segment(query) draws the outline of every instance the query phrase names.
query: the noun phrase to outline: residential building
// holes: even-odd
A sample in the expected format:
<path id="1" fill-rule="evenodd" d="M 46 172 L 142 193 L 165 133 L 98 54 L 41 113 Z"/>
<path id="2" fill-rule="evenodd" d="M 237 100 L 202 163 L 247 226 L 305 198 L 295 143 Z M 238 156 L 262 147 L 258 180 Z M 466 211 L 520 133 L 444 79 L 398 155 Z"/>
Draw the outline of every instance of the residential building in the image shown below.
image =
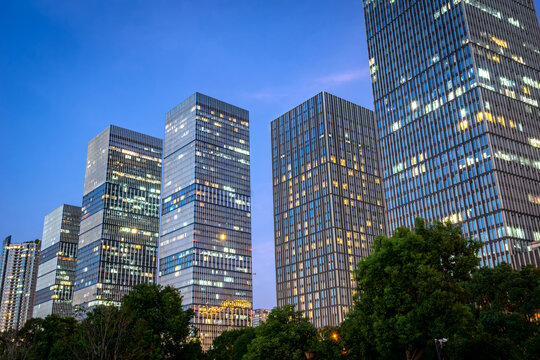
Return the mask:
<path id="1" fill-rule="evenodd" d="M 277 297 L 277 306 L 293 304 L 308 317 L 316 327 L 337 326 L 342 322 L 353 304 L 353 292 L 355 288 L 354 271 L 358 262 L 370 253 L 375 236 L 385 232 L 385 223 L 382 187 L 380 181 L 376 126 L 373 112 L 360 106 L 323 91 L 271 122 L 273 195 Z"/>
<path id="2" fill-rule="evenodd" d="M 164 141 L 163 194 L 160 246 L 160 284 L 176 287 L 183 296 L 184 307 L 195 309 L 194 325 L 198 328 L 203 348 L 208 349 L 214 338 L 224 331 L 251 326 L 252 291 L 250 192 L 249 121 L 248 111 L 196 92 L 166 114 L 165 137 Z"/>
<path id="3" fill-rule="evenodd" d="M 156 282 L 159 223 L 160 190 L 161 186 L 162 140 L 148 135 L 111 125 L 89 142 L 87 158 L 77 258 L 73 305 L 81 309 L 87 309 L 99 304 L 112 304 L 119 305 L 121 298 L 137 284 Z"/>
<path id="4" fill-rule="evenodd" d="M 72 306 L 73 286 L 75 279 L 75 272 L 77 261 L 77 248 L 79 235 L 81 212 L 81 207 L 64 204 L 45 216 L 39 261 L 33 316 L 43 318 L 52 314 L 57 314 L 63 317 L 68 316 L 73 316 Z"/>
<path id="5" fill-rule="evenodd" d="M 8 236 L 3 242 L 1 259 L 0 260 L 0 275 L 1 279 L 0 298 L 0 332 L 10 329 L 18 330 L 32 317 L 32 313 L 36 282 L 40 243 L 39 239 L 30 242 L 16 243 L 11 243 L 11 236 Z"/>
<path id="6" fill-rule="evenodd" d="M 410 0 L 383 1 L 363 0 L 370 66 L 381 155 L 381 164 L 389 232 L 400 226 L 412 226 L 416 216 L 430 220 L 448 220 L 461 225 L 465 235 L 480 239 L 483 243 L 481 265 L 492 267 L 504 261 L 519 269 L 523 264 L 537 263 L 530 246 L 540 239 L 540 30 L 533 0 Z"/>

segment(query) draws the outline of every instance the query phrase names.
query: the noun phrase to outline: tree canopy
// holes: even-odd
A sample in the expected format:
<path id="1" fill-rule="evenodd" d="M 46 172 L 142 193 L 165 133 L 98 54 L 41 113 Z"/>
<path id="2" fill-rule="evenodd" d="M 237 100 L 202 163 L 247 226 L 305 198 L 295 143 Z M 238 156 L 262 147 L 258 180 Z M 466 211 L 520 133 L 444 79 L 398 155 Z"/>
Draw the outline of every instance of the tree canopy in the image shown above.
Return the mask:
<path id="1" fill-rule="evenodd" d="M 242 359 L 245 360 L 305 360 L 305 352 L 313 349 L 317 340 L 317 330 L 301 312 L 295 310 L 293 305 L 288 305 L 281 308 L 276 308 L 271 311 L 267 320 L 255 329 L 256 336 L 248 346 L 248 350 Z"/>
<path id="2" fill-rule="evenodd" d="M 121 307 L 99 306 L 86 313 L 82 320 L 54 315 L 41 319 L 30 319 L 21 330 L 10 330 L 0 333 L 0 359 L 93 360 L 147 359 L 154 360 L 180 359 L 223 360 L 304 360 L 308 351 L 318 360 L 421 359 L 436 359 L 434 339 L 447 339 L 441 355 L 446 360 L 540 360 L 540 269 L 528 265 L 517 271 L 504 263 L 494 268 L 478 268 L 480 242 L 463 236 L 458 225 L 436 222 L 430 225 L 418 218 L 413 229 L 398 228 L 391 237 L 378 236 L 374 242 L 373 253 L 359 263 L 355 275 L 357 287 L 353 307 L 340 327 L 316 329 L 302 313 L 290 305 L 273 309 L 264 323 L 257 327 L 225 331 L 214 340 L 212 349 L 203 354 L 196 330 L 190 325 L 195 313 L 190 309 L 184 309 L 179 292 L 175 288 L 144 284 L 137 286 L 123 298 Z"/>
<path id="3" fill-rule="evenodd" d="M 109 306 L 98 306 L 85 313 L 81 322 L 71 317 L 61 317 L 57 315 L 50 315 L 43 319 L 30 319 L 21 330 L 7 330 L 0 335 L 0 359 L 34 359 L 61 360 L 66 359 L 87 360 L 148 359 L 156 360 L 175 359 L 202 359 L 203 353 L 195 332 L 190 323 L 193 316 L 193 310 L 183 310 L 181 297 L 178 291 L 171 287 L 163 287 L 153 284 L 141 284 L 136 286 L 123 298 L 121 307 Z"/>
<path id="4" fill-rule="evenodd" d="M 475 320 L 474 325 L 470 327 L 464 335 L 458 338 L 448 346 L 448 353 L 451 359 L 540 359 L 540 342 L 538 316 L 540 312 L 540 269 L 531 266 L 527 266 L 518 271 L 513 270 L 508 264 L 504 263 L 494 268 L 481 268 L 475 271 L 466 286 L 470 291 L 470 308 Z"/>
<path id="5" fill-rule="evenodd" d="M 477 241 L 463 237 L 460 228 L 455 225 L 436 222 L 432 225 L 427 225 L 422 219 L 417 219 L 414 229 L 400 228 L 390 237 L 378 236 L 374 243 L 374 252 L 359 263 L 356 273 L 356 280 L 358 287 L 355 306 L 343 326 L 344 335 L 351 359 L 394 359 L 399 358 L 420 359 L 426 352 L 434 352 L 434 339 L 451 338 L 464 331 L 473 319 L 468 303 L 468 293 L 464 283 L 470 279 L 470 275 L 479 263 L 477 255 L 480 245 Z"/>
<path id="6" fill-rule="evenodd" d="M 138 338 L 139 344 L 144 344 L 141 353 L 147 359 L 194 359 L 200 356 L 201 350 L 200 342 L 196 337 L 196 329 L 191 326 L 190 322 L 194 315 L 194 310 L 183 310 L 181 297 L 178 291 L 171 286 L 164 287 L 153 285 L 141 284 L 136 287 L 122 299 L 122 310 L 128 318 L 134 338 Z"/>
<path id="7" fill-rule="evenodd" d="M 242 360 L 243 355 L 247 353 L 247 347 L 256 336 L 254 328 L 246 328 L 242 329 L 236 329 L 223 332 L 213 340 L 213 348 L 207 353 L 208 360 Z"/>

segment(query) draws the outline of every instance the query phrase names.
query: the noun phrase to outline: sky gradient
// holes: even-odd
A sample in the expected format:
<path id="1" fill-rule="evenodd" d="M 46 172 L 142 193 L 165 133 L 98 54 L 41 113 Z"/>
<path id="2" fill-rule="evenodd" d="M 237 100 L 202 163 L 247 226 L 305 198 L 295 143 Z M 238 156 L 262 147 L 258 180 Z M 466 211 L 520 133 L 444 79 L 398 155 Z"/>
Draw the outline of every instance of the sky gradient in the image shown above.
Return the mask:
<path id="1" fill-rule="evenodd" d="M 43 217 L 62 204 L 81 205 L 88 142 L 111 123 L 163 139 L 166 112 L 197 91 L 246 109 L 250 112 L 253 260 L 254 273 L 254 308 L 272 308 L 276 303 L 273 234 L 270 134 L 269 122 L 319 92 L 324 90 L 371 109 L 373 105 L 361 1 L 283 1 L 279 0 L 219 1 L 21 1 L 3 2 L 0 25 L 0 130 L 3 152 L 1 159 L 1 177 L 0 238 L 12 234 L 15 243 L 42 237 Z M 534 0 L 538 10 L 540 0 Z"/>

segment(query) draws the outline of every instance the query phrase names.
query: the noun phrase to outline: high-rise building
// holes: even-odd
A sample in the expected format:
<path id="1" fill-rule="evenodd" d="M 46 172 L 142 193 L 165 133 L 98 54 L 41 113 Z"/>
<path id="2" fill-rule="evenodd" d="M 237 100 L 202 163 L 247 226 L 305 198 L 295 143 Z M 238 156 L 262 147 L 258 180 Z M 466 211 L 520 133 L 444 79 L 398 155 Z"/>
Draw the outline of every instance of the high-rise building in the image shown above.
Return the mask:
<path id="1" fill-rule="evenodd" d="M 1 287 L 0 292 L 0 332 L 10 329 L 20 329 L 32 315 L 33 306 L 36 283 L 40 243 L 39 239 L 34 241 L 21 243 L 12 243 L 9 235 L 3 242 L 0 266 Z"/>
<path id="2" fill-rule="evenodd" d="M 34 303 L 33 317 L 39 317 L 43 318 L 51 314 L 57 314 L 61 316 L 73 316 L 72 306 L 73 286 L 75 279 L 75 272 L 77 261 L 77 249 L 79 234 L 81 211 L 81 207 L 64 204 L 45 216 L 43 230 Z"/>
<path id="3" fill-rule="evenodd" d="M 479 238 L 484 244 L 481 254 L 483 266 L 494 266 L 505 260 L 517 268 L 524 264 L 536 262 L 530 249 L 533 242 L 540 240 L 540 29 L 532 0 L 407 0 L 385 1 L 363 0 L 373 91 L 380 146 L 389 231 L 401 226 L 412 226 L 415 218 L 447 220 L 461 224 L 465 235 Z"/>
<path id="4" fill-rule="evenodd" d="M 157 261 L 157 250 L 159 234 L 159 209 L 160 203 L 162 140 L 157 138 L 111 125 L 89 142 L 88 149 L 77 259 L 76 276 L 73 299 L 73 305 L 79 308 L 89 308 L 96 305 L 107 303 L 118 305 L 122 297 L 134 286 L 141 283 L 156 283 Z"/>
<path id="5" fill-rule="evenodd" d="M 354 271 L 358 262 L 370 253 L 370 248 L 376 235 L 384 233 L 385 225 L 382 188 L 380 180 L 376 127 L 373 112 L 326 92 L 322 92 L 274 120 L 271 124 L 276 276 L 277 290 L 277 306 L 293 304 L 308 317 L 316 327 L 337 326 L 342 322 L 353 303 Z"/>
<path id="6" fill-rule="evenodd" d="M 164 147 L 163 194 L 160 246 L 160 284 L 173 286 L 182 293 L 184 306 L 194 309 L 196 313 L 193 323 L 198 328 L 203 347 L 208 349 L 213 339 L 223 331 L 251 326 L 252 292 L 249 136 L 249 116 L 248 111 L 201 94 L 197 92 L 166 114 Z"/>
<path id="7" fill-rule="evenodd" d="M 253 327 L 257 327 L 266 321 L 271 311 L 270 309 L 255 309 L 253 312 Z"/>

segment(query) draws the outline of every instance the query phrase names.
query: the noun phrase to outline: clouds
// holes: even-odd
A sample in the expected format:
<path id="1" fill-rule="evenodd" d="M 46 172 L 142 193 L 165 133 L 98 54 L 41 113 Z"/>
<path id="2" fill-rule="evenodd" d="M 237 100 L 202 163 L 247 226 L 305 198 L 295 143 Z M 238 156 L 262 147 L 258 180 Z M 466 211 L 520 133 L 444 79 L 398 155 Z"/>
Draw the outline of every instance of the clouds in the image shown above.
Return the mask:
<path id="1" fill-rule="evenodd" d="M 351 69 L 341 72 L 333 73 L 316 79 L 317 83 L 328 86 L 335 85 L 346 84 L 360 81 L 364 80 L 369 79 L 370 75 L 370 70 L 368 66 L 355 69 Z"/>
<path id="2" fill-rule="evenodd" d="M 263 89 L 253 92 L 245 93 L 245 96 L 251 99 L 267 102 L 271 102 L 281 100 L 288 97 L 288 93 L 283 89 Z"/>
<path id="3" fill-rule="evenodd" d="M 242 96 L 251 100 L 267 103 L 274 103 L 281 102 L 289 97 L 306 98 L 312 96 L 321 91 L 326 90 L 332 91 L 341 87 L 360 84 L 366 82 L 370 85 L 370 70 L 368 65 L 363 67 L 354 68 L 338 72 L 331 72 L 324 75 L 316 74 L 312 76 L 305 75 L 288 84 L 282 86 L 262 88 L 254 91 L 242 93 Z"/>

